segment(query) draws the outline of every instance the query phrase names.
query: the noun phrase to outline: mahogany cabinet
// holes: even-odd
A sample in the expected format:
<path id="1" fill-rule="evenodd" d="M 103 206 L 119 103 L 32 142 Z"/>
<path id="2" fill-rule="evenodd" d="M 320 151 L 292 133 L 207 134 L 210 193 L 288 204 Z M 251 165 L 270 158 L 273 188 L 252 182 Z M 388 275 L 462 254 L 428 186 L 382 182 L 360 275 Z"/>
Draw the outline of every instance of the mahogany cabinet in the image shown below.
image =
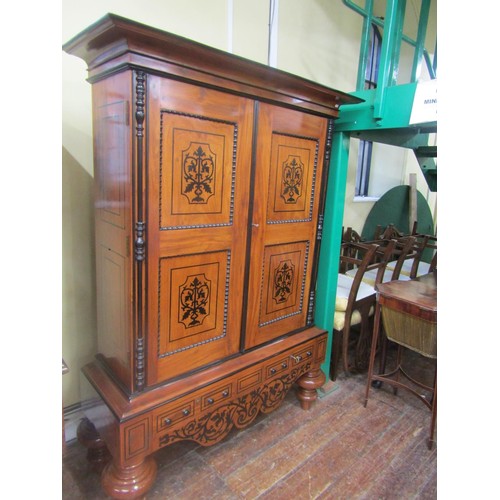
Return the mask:
<path id="1" fill-rule="evenodd" d="M 240 428 L 252 422 L 258 413 L 274 410 L 295 383 L 302 408 L 309 408 L 325 378 L 320 369 L 326 350 L 326 332 L 313 326 L 315 287 L 333 122 L 341 105 L 356 99 L 302 78 L 109 14 L 65 44 L 64 50 L 86 60 L 92 90 L 94 147 L 98 346 L 97 358 L 83 370 L 103 402 L 91 409 L 79 432 L 80 440 L 88 445 L 96 462 L 113 457 L 103 470 L 102 483 L 108 496 L 131 499 L 145 494 L 154 481 L 156 470 L 152 452 L 182 438 L 210 446 L 224 437 L 234 427 Z"/>

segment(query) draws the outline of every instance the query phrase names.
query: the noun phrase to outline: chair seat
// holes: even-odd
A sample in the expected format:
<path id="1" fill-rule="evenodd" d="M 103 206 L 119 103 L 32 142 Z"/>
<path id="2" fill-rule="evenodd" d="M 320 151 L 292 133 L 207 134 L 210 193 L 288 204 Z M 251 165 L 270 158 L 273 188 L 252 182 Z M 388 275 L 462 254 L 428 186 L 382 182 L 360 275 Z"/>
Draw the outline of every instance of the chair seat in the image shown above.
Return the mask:
<path id="1" fill-rule="evenodd" d="M 338 331 L 342 331 L 344 327 L 346 314 L 345 311 L 336 310 L 334 314 L 334 330 Z M 362 318 L 360 313 L 358 310 L 354 310 L 351 316 L 351 323 L 350 321 L 351 327 L 360 323 Z M 372 306 L 369 312 L 369 316 L 372 316 L 374 313 L 374 307 Z"/>
<path id="2" fill-rule="evenodd" d="M 345 274 L 338 274 L 336 301 L 334 317 L 334 329 L 340 331 L 344 328 L 345 322 L 345 313 L 351 288 L 354 281 L 354 278 Z M 367 283 L 361 282 L 357 294 L 356 301 L 361 300 L 375 294 L 375 289 Z M 360 312 L 357 310 L 353 310 L 351 317 L 351 325 L 356 325 L 360 323 L 362 318 Z M 373 306 L 370 310 L 369 315 L 373 315 L 374 309 Z"/>
<path id="3" fill-rule="evenodd" d="M 336 298 L 335 307 L 335 311 L 345 312 L 347 307 L 350 291 L 354 280 L 353 277 L 339 273 L 338 276 Z M 359 288 L 356 298 L 356 300 L 360 300 L 375 294 L 375 289 L 367 283 L 361 282 Z"/>

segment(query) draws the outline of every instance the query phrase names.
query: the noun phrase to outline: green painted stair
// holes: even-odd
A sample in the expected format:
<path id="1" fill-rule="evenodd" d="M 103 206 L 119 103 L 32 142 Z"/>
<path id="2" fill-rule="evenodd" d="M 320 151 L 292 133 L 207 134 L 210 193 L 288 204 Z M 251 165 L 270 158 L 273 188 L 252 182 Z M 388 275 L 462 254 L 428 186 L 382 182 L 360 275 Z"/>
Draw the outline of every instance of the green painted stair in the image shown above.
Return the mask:
<path id="1" fill-rule="evenodd" d="M 374 114 L 376 95 L 376 89 L 358 91 L 351 93 L 365 101 L 359 104 L 347 105 L 341 107 L 339 118 L 336 123 L 336 131 L 348 132 L 352 137 L 374 142 L 381 143 L 413 150 L 430 190 L 436 193 L 437 189 L 437 146 L 429 146 L 430 134 L 437 134 L 437 122 L 410 124 L 411 113 L 414 100 L 417 82 L 389 87 L 385 90 L 384 114 L 378 119 Z"/>
<path id="2" fill-rule="evenodd" d="M 414 149 L 414 153 L 429 187 L 432 192 L 437 192 L 437 146 L 421 146 Z"/>

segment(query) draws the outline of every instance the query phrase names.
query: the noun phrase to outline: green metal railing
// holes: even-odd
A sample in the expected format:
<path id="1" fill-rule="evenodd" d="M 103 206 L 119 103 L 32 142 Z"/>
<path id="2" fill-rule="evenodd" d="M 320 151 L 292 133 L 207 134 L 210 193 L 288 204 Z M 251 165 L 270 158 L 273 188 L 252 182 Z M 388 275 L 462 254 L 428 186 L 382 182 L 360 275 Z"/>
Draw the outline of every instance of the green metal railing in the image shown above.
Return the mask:
<path id="1" fill-rule="evenodd" d="M 407 0 L 386 0 L 385 13 L 383 18 L 374 15 L 374 0 L 364 0 L 364 9 L 351 0 L 343 0 L 344 5 L 360 14 L 363 18 L 356 88 L 355 95 L 365 100 L 365 105 L 361 104 L 353 106 L 357 114 L 356 130 L 364 129 L 360 122 L 372 119 L 372 126 L 387 128 L 389 122 L 393 122 L 399 115 L 398 110 L 389 102 L 394 100 L 394 95 L 399 93 L 395 88 L 406 86 L 413 100 L 416 86 L 421 74 L 423 64 L 425 64 L 431 79 L 436 79 L 437 55 L 437 43 L 436 43 L 433 61 L 424 46 L 429 18 L 431 0 L 421 0 L 421 4 L 415 40 L 405 35 L 403 31 Z M 365 77 L 370 54 L 370 35 L 373 24 L 383 30 L 377 79 L 375 88 L 365 91 Z M 410 78 L 410 82 L 402 84 L 398 82 L 401 48 L 403 42 L 411 45 L 414 49 Z M 348 106 L 343 108 L 337 125 L 343 126 L 343 121 L 351 112 Z M 407 113 L 402 108 L 401 113 Z M 367 112 L 369 107 L 369 118 Z"/>
<path id="2" fill-rule="evenodd" d="M 410 147 L 421 145 L 414 137 L 415 133 L 422 134 L 420 130 L 414 130 L 408 135 L 407 129 L 417 81 L 420 75 L 423 60 L 432 79 L 436 79 L 436 51 L 433 62 L 424 46 L 431 0 L 422 0 L 416 40 L 411 39 L 403 33 L 404 15 L 406 7 L 406 0 L 387 0 L 384 20 L 373 15 L 374 0 L 365 0 L 365 9 L 349 0 L 343 0 L 344 4 L 364 17 L 363 23 L 357 81 L 356 95 L 365 101 L 359 104 L 342 106 L 339 118 L 335 124 L 330 165 L 330 177 L 328 183 L 318 277 L 315 322 L 318 327 L 328 330 L 328 338 L 325 362 L 321 365 L 325 374 L 329 374 L 333 335 L 333 321 L 338 271 L 336 266 L 331 264 L 339 261 L 349 154 L 349 140 L 352 132 L 369 131 L 373 134 L 379 130 L 388 131 L 399 140 L 399 146 Z M 380 63 L 376 89 L 364 90 L 366 69 L 368 63 L 370 44 L 370 32 L 372 23 L 383 29 Z M 399 67 L 400 50 L 402 42 L 408 43 L 415 48 L 411 74 L 411 83 L 397 86 Z"/>
<path id="3" fill-rule="evenodd" d="M 379 73 L 378 88 L 396 84 L 401 41 L 415 47 L 411 76 L 411 82 L 417 81 L 421 71 L 422 60 L 424 60 L 431 79 L 436 78 L 436 54 L 432 62 L 429 54 L 424 45 L 430 8 L 430 0 L 422 0 L 416 41 L 403 33 L 403 26 L 406 4 L 406 0 L 387 0 L 385 20 L 373 15 L 373 6 L 374 0 L 366 0 L 364 9 L 351 0 L 343 0 L 344 4 L 359 14 L 364 18 L 362 32 L 357 81 L 357 90 L 363 90 L 369 49 L 371 24 L 381 27 L 384 31 L 381 66 L 384 70 Z"/>

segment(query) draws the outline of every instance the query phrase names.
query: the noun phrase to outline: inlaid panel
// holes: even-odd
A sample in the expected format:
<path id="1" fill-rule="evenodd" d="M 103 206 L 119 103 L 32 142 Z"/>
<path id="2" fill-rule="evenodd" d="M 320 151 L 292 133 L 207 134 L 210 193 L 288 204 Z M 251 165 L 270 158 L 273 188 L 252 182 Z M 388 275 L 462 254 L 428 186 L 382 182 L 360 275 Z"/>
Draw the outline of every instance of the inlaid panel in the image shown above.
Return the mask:
<path id="1" fill-rule="evenodd" d="M 126 459 L 130 459 L 138 455 L 149 452 L 150 440 L 152 434 L 151 423 L 151 416 L 147 416 L 141 419 L 138 419 L 123 428 L 124 440 L 124 454 Z"/>
<path id="2" fill-rule="evenodd" d="M 226 314 L 229 290 L 230 260 L 230 252 L 209 252 L 211 253 L 170 257 L 160 259 L 158 326 L 159 357 L 163 358 L 222 338 L 227 334 L 227 318 Z"/>
<path id="3" fill-rule="evenodd" d="M 98 339 L 98 352 L 104 356 L 111 367 L 121 376 L 125 379 L 127 375 L 129 348 L 128 340 L 130 326 L 128 322 L 129 315 L 128 302 L 126 294 L 127 266 L 126 258 L 103 245 L 96 245 L 96 264 L 99 271 L 97 286 L 97 293 L 98 303 L 97 314 L 99 334 Z"/>
<path id="4" fill-rule="evenodd" d="M 308 241 L 289 244 L 268 246 L 264 250 L 264 258 L 262 278 L 262 288 L 263 292 L 260 313 L 259 326 L 263 326 L 302 312 L 304 295 L 305 277 L 308 255 Z"/>
<path id="5" fill-rule="evenodd" d="M 96 162 L 99 166 L 98 173 L 99 177 L 97 183 L 99 187 L 97 205 L 101 220 L 121 228 L 125 228 L 125 187 L 128 180 L 127 142 L 128 126 L 128 101 L 121 101 L 99 106 L 96 110 L 96 126 L 98 130 L 96 137 Z"/>
<path id="6" fill-rule="evenodd" d="M 162 230 L 208 227 L 213 227 L 232 224 L 234 207 L 234 181 L 236 161 L 237 124 L 205 116 L 199 116 L 170 111 L 162 110 L 160 116 L 160 226 Z"/>
<path id="7" fill-rule="evenodd" d="M 271 142 L 270 182 L 267 212 L 267 223 L 306 222 L 311 221 L 313 209 L 319 141 L 313 139 L 273 132 Z"/>

